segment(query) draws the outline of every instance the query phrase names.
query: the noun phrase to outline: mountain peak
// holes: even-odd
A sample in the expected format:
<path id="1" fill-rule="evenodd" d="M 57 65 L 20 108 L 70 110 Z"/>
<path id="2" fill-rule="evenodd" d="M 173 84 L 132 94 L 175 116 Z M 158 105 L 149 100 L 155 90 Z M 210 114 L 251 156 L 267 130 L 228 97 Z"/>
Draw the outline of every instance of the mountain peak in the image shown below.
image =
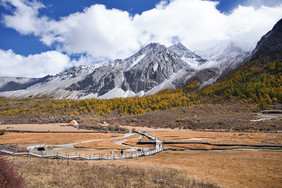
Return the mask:
<path id="1" fill-rule="evenodd" d="M 166 47 L 165 46 L 161 44 L 156 42 L 157 43 L 151 43 L 147 45 L 139 51 L 151 51 L 151 50 L 155 51 L 161 49 L 166 49 Z"/>
<path id="2" fill-rule="evenodd" d="M 206 60 L 202 58 L 198 55 L 188 49 L 180 42 L 178 42 L 178 43 L 171 46 L 168 49 L 176 54 L 180 58 L 191 66 L 194 67 L 196 67 L 206 62 Z"/>
<path id="3" fill-rule="evenodd" d="M 176 44 L 174 45 L 180 49 L 187 50 L 188 50 L 181 42 L 179 42 Z"/>

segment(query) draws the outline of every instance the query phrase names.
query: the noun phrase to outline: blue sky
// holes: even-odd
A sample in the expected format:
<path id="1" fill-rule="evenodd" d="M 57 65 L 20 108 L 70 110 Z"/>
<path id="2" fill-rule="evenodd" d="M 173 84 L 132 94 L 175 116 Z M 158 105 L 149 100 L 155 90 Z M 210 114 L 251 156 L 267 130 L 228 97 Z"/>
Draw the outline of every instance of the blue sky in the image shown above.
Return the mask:
<path id="1" fill-rule="evenodd" d="M 160 2 L 160 0 L 39 0 L 47 7 L 40 12 L 41 15 L 45 15 L 52 18 L 57 20 L 70 14 L 83 11 L 83 9 L 89 7 L 94 4 L 103 4 L 109 9 L 115 8 L 122 10 L 127 11 L 131 14 L 140 14 L 145 11 L 154 8 L 156 4 Z M 0 49 L 6 50 L 11 49 L 15 52 L 22 55 L 36 54 L 45 51 L 53 49 L 41 43 L 38 38 L 32 35 L 22 35 L 14 30 L 15 29 L 8 28 L 1 24 L 0 27 L 0 41 L 2 41 L 0 44 Z M 2 13 L 10 13 L 5 8 L 1 6 L 0 11 Z"/>
<path id="2" fill-rule="evenodd" d="M 168 46 L 172 44 L 172 39 L 176 37 L 191 50 L 205 49 L 218 41 L 229 41 L 236 42 L 241 48 L 252 49 L 261 36 L 270 29 L 282 16 L 282 0 L 224 0 L 214 1 L 192 0 L 174 0 L 170 1 L 150 0 L 31 0 L 0 0 L 0 72 L 0 76 L 16 76 L 39 77 L 48 74 L 55 74 L 72 66 L 83 65 L 88 65 L 105 60 L 113 60 L 117 58 L 124 58 L 139 50 L 143 46 L 151 42 L 159 42 Z M 27 71 L 28 68 L 35 68 L 31 71 Z"/>
<path id="3" fill-rule="evenodd" d="M 43 0 L 40 1 L 47 7 L 40 12 L 40 14 L 57 20 L 70 14 L 83 11 L 83 9 L 88 7 L 94 4 L 103 4 L 109 9 L 113 8 L 123 10 L 128 12 L 133 15 L 138 14 L 142 14 L 142 12 L 153 9 L 160 0 Z M 8 28 L 1 24 L 0 27 L 0 41 L 2 41 L 0 44 L 0 49 L 6 50 L 13 49 L 14 52 L 26 56 L 30 54 L 35 54 L 46 51 L 52 50 L 52 48 L 41 43 L 38 38 L 32 35 L 23 35 L 14 30 L 15 29 Z M 235 8 L 240 4 L 243 4 L 244 0 L 220 0 L 217 8 L 219 11 L 227 13 L 231 11 Z M 10 13 L 4 7 L 0 7 L 0 12 L 5 13 Z M 218 1 L 214 0 L 212 1 Z"/>

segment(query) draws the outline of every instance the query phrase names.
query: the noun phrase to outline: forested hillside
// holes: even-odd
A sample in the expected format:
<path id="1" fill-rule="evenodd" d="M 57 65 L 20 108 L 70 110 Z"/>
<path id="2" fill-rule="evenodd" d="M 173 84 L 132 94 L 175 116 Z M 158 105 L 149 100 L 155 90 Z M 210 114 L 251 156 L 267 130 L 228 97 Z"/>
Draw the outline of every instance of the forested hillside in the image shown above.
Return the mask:
<path id="1" fill-rule="evenodd" d="M 282 101 L 282 65 L 281 61 L 272 60 L 264 59 L 252 61 L 252 59 L 244 65 L 243 68 L 224 81 L 203 89 L 197 95 L 206 96 L 212 96 L 216 95 L 224 97 L 225 99 L 229 99 L 233 97 L 238 97 L 242 99 L 251 98 L 255 103 L 259 103 L 262 108 L 266 108 L 268 104 L 273 104 L 271 103 Z"/>
<path id="2" fill-rule="evenodd" d="M 31 118 L 36 117 L 46 117 L 67 115 L 90 114 L 94 114 L 103 115 L 106 113 L 116 112 L 122 115 L 126 114 L 135 115 L 147 112 L 168 109 L 176 107 L 182 107 L 187 106 L 197 99 L 195 94 L 186 94 L 179 89 L 168 89 L 152 96 L 142 97 L 126 98 L 104 99 L 105 100 L 97 99 L 73 100 L 62 99 L 62 100 L 46 98 L 41 98 L 17 99 L 13 99 L 1 98 L 0 107 L 0 115 L 5 116 L 23 114 L 32 114 Z"/>

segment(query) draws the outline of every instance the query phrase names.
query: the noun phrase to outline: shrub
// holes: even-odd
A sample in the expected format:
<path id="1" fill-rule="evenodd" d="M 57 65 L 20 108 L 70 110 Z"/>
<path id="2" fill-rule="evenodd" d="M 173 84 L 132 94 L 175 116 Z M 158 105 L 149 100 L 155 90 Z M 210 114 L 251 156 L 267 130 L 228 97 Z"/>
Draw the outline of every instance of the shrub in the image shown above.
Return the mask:
<path id="1" fill-rule="evenodd" d="M 10 188 L 14 187 L 21 188 L 25 186 L 25 183 L 23 177 L 17 174 L 14 169 L 11 162 L 4 159 L 0 157 L 0 187 L 5 187 Z"/>
<path id="2" fill-rule="evenodd" d="M 0 130 L 0 135 L 4 135 L 5 130 Z"/>

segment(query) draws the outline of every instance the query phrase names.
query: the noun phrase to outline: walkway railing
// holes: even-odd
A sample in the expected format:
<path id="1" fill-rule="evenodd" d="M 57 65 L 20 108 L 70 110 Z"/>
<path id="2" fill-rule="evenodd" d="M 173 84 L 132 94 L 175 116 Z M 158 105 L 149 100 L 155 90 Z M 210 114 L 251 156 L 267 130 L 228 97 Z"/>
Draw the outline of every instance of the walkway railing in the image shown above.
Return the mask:
<path id="1" fill-rule="evenodd" d="M 17 156 L 21 155 L 25 155 L 30 156 L 42 158 L 54 158 L 71 159 L 92 160 L 108 160 L 125 159 L 138 158 L 136 157 L 148 156 L 156 154 L 164 150 L 163 149 L 162 141 L 158 140 L 157 138 L 150 135 L 141 131 L 134 131 L 140 134 L 149 138 L 154 141 L 156 145 L 155 149 L 150 150 L 146 151 L 142 151 L 130 153 L 125 153 L 122 155 L 96 155 L 98 154 L 91 155 L 85 154 L 81 154 L 77 152 L 70 153 L 66 153 L 53 150 L 48 151 L 48 150 L 43 151 L 39 151 L 35 149 L 32 149 L 25 152 L 19 152 L 18 153 L 17 148 L 13 148 L 6 145 L 0 145 L 0 152 L 8 154 Z"/>
<path id="2" fill-rule="evenodd" d="M 143 151 L 131 153 L 125 153 L 122 155 L 103 155 L 93 154 L 95 155 L 81 154 L 76 152 L 72 153 L 67 153 L 56 151 L 44 151 L 30 150 L 26 152 L 18 152 L 17 153 L 16 148 L 12 148 L 4 145 L 0 145 L 0 152 L 8 154 L 17 156 L 21 156 L 23 155 L 36 157 L 43 158 L 53 158 L 70 159 L 91 160 L 110 160 L 125 159 L 138 158 L 136 157 L 148 156 L 153 155 L 162 151 L 164 149 L 160 148 L 156 148 L 152 150 L 147 151 Z"/>

